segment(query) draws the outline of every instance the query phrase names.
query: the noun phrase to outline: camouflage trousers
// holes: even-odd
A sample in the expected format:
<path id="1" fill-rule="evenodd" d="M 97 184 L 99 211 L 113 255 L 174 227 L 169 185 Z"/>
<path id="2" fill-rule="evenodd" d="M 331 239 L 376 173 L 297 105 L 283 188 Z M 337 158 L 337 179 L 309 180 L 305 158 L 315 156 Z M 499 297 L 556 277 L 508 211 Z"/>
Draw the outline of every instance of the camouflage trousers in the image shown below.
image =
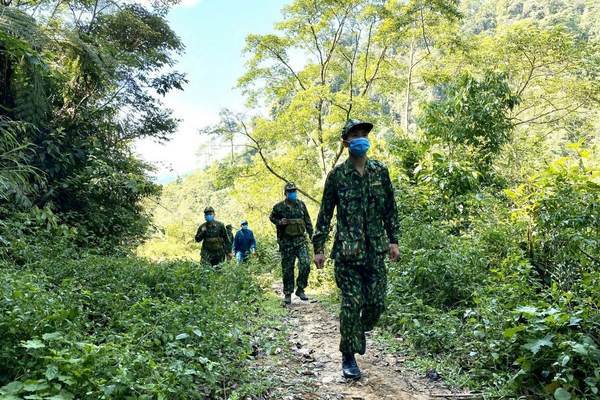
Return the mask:
<path id="1" fill-rule="evenodd" d="M 296 285 L 298 289 L 303 290 L 307 287 L 310 270 L 310 258 L 306 242 L 301 242 L 280 247 L 282 262 L 283 290 L 285 294 L 290 294 L 294 292 L 294 267 L 297 258 L 298 261 L 298 275 Z"/>
<path id="2" fill-rule="evenodd" d="M 217 254 L 206 252 L 201 252 L 201 263 L 206 264 L 211 266 L 215 266 L 223 262 L 224 262 L 226 257 L 224 253 L 215 253 Z"/>
<path id="3" fill-rule="evenodd" d="M 387 277 L 384 255 L 376 255 L 367 261 L 366 264 L 346 263 L 335 260 L 335 282 L 341 291 L 340 322 L 340 331 L 341 337 L 339 350 L 343 353 L 355 353 L 364 354 L 366 350 L 365 332 L 372 330 L 385 309 L 385 300 L 387 288 Z"/>

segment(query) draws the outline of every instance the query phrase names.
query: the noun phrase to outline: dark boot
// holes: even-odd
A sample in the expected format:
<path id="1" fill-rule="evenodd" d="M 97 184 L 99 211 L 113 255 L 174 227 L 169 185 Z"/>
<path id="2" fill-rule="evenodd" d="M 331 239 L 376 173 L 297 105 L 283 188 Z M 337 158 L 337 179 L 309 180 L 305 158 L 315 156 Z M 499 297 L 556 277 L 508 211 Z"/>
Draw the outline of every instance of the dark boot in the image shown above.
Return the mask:
<path id="1" fill-rule="evenodd" d="M 291 294 L 285 294 L 284 299 L 284 303 L 287 305 L 291 304 Z"/>
<path id="2" fill-rule="evenodd" d="M 304 301 L 308 301 L 309 300 L 305 293 L 303 289 L 297 289 L 295 293 L 300 299 Z"/>
<path id="3" fill-rule="evenodd" d="M 361 372 L 357 364 L 353 353 L 346 353 L 342 355 L 342 370 L 344 378 L 349 379 L 358 380 L 361 376 Z"/>

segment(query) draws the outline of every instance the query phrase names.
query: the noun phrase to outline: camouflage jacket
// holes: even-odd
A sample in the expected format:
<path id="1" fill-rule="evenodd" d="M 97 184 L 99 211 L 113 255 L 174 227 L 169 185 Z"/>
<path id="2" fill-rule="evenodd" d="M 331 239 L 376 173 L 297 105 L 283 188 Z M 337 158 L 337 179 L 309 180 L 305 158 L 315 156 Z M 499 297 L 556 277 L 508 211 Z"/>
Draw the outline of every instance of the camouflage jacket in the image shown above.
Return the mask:
<path id="1" fill-rule="evenodd" d="M 270 221 L 276 226 L 279 245 L 293 244 L 306 241 L 305 235 L 292 238 L 285 236 L 285 226 L 281 225 L 281 221 L 284 217 L 289 220 L 294 219 L 302 219 L 307 233 L 310 238 L 313 234 L 313 227 L 306 205 L 300 200 L 289 202 L 284 200 L 274 205 L 270 217 Z"/>
<path id="2" fill-rule="evenodd" d="M 333 169 L 329 174 L 326 180 L 320 210 L 317 221 L 313 242 L 315 253 L 322 253 L 329 233 L 334 210 L 337 206 L 336 234 L 332 253 L 332 257 L 342 261 L 364 261 L 368 254 L 386 252 L 389 248 L 389 243 L 398 243 L 398 229 L 397 210 L 393 189 L 388 170 L 383 164 L 377 161 L 368 159 L 365 168 L 365 172 L 362 177 L 349 160 Z"/>
<path id="3" fill-rule="evenodd" d="M 202 249 L 202 254 L 221 255 L 229 254 L 231 252 L 232 244 L 227 233 L 227 231 L 224 224 L 218 221 L 204 222 L 198 229 L 195 238 L 195 242 L 203 242 Z M 209 250 L 209 247 L 206 241 L 218 239 L 217 238 L 221 240 L 218 250 Z"/>

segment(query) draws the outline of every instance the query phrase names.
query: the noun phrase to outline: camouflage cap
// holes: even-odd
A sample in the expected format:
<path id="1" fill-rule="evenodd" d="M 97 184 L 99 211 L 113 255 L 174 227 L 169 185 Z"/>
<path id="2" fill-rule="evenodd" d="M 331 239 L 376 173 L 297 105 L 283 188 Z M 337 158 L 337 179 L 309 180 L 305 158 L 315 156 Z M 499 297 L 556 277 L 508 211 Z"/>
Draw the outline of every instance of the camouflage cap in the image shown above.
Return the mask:
<path id="1" fill-rule="evenodd" d="M 294 191 L 297 190 L 297 186 L 292 182 L 287 182 L 284 186 L 284 192 Z"/>
<path id="2" fill-rule="evenodd" d="M 346 139 L 351 131 L 358 129 L 363 129 L 369 132 L 373 129 L 373 124 L 368 122 L 351 119 L 346 122 L 341 134 L 342 139 Z"/>
<path id="3" fill-rule="evenodd" d="M 243 220 L 240 225 L 243 226 L 244 225 L 248 225 L 248 221 L 247 220 Z"/>
<path id="4" fill-rule="evenodd" d="M 207 206 L 204 210 L 204 214 L 215 213 L 215 211 L 213 207 L 211 206 Z"/>

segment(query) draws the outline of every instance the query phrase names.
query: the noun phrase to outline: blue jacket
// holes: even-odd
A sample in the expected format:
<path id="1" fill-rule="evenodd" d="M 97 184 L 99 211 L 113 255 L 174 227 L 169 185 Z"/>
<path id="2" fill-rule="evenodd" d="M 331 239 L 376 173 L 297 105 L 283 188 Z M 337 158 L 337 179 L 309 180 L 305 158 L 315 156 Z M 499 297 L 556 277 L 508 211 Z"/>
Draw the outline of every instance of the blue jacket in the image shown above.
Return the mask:
<path id="1" fill-rule="evenodd" d="M 252 248 L 256 249 L 256 242 L 253 233 L 250 229 L 245 230 L 241 229 L 236 232 L 233 244 L 233 253 L 241 252 L 240 251 L 244 253 L 248 252 Z"/>

